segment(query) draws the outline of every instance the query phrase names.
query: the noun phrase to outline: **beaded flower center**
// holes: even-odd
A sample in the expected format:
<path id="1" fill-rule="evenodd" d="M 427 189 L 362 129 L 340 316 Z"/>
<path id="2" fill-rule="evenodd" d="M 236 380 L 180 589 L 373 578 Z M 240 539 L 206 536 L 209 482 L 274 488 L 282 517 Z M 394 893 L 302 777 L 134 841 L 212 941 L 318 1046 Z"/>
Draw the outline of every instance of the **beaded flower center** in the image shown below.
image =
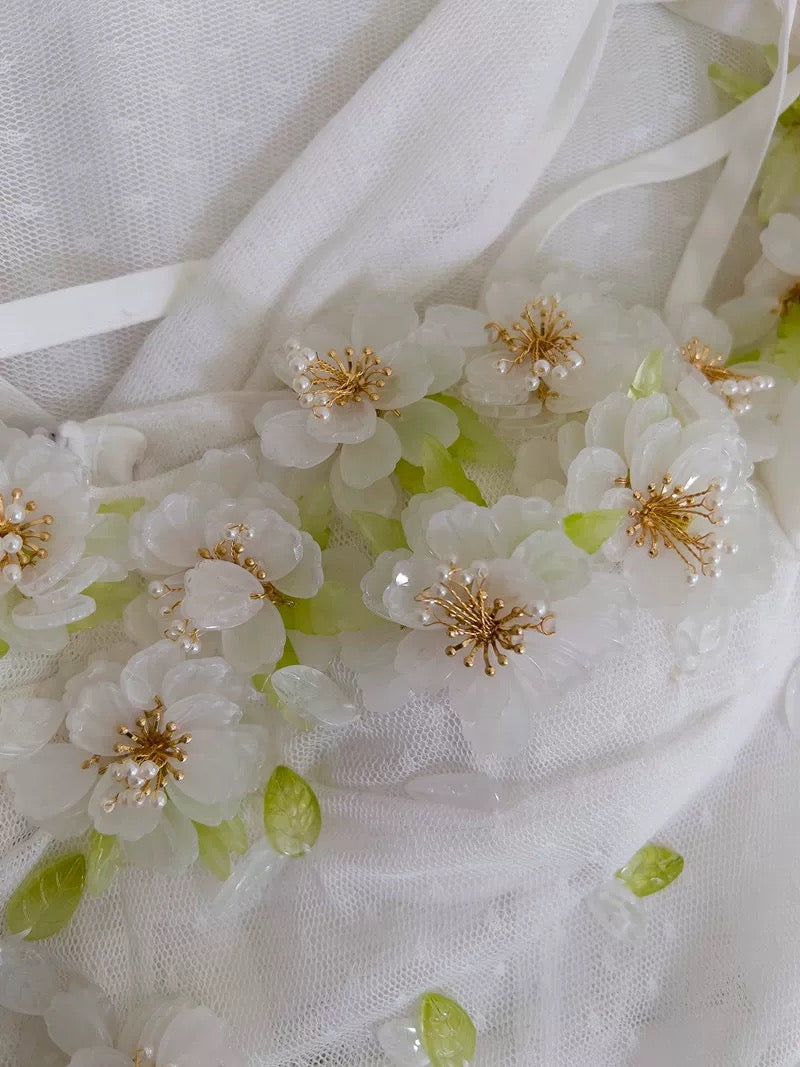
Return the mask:
<path id="1" fill-rule="evenodd" d="M 580 337 L 567 315 L 560 307 L 556 297 L 534 299 L 526 304 L 519 321 L 512 322 L 510 330 L 498 322 L 487 323 L 485 329 L 494 331 L 493 343 L 500 342 L 508 349 L 509 356 L 498 359 L 495 366 L 499 373 L 504 374 L 519 366 L 529 367 L 526 384 L 531 392 L 536 392 L 540 400 L 558 395 L 554 388 L 569 372 L 583 365 L 583 358 L 574 348 Z"/>
<path id="2" fill-rule="evenodd" d="M 290 356 L 290 367 L 295 374 L 292 385 L 302 406 L 310 409 L 315 416 L 321 419 L 329 419 L 332 408 L 368 400 L 374 403 L 380 400 L 380 394 L 392 372 L 392 368 L 383 365 L 380 357 L 370 348 L 365 346 L 359 355 L 354 348 L 347 347 L 341 356 L 334 348 L 322 356 L 310 349 L 301 349 Z"/>
<path id="3" fill-rule="evenodd" d="M 722 550 L 733 554 L 735 546 L 717 540 L 712 530 L 697 534 L 696 527 L 698 521 L 714 526 L 725 525 L 727 520 L 720 510 L 721 502 L 715 494 L 720 490 L 720 482 L 714 481 L 705 489 L 695 493 L 687 493 L 682 485 L 673 485 L 671 474 L 665 474 L 660 486 L 652 482 L 647 487 L 647 496 L 638 490 L 633 490 L 634 504 L 627 512 L 632 521 L 625 530 L 639 548 L 647 546 L 650 558 L 658 558 L 661 547 L 676 553 L 687 567 L 687 582 L 695 584 L 699 576 L 718 577 Z"/>
<path id="4" fill-rule="evenodd" d="M 682 347 L 681 352 L 683 359 L 702 374 L 715 392 L 723 398 L 731 410 L 736 414 L 744 414 L 753 407 L 749 398 L 751 394 L 768 390 L 774 387 L 775 383 L 772 377 L 765 375 L 750 376 L 740 373 L 725 365 L 725 357 L 718 353 L 712 355 L 711 348 L 695 337 Z"/>
<path id="5" fill-rule="evenodd" d="M 176 722 L 163 722 L 165 704 L 156 696 L 154 707 L 144 712 L 136 721 L 136 731 L 123 724 L 118 724 L 117 733 L 125 739 L 114 745 L 114 750 L 122 759 L 110 762 L 96 754 L 82 763 L 83 770 L 97 765 L 98 775 L 104 775 L 110 768 L 112 777 L 120 784 L 118 792 L 105 798 L 103 808 L 108 814 L 120 805 L 143 805 L 148 802 L 162 808 L 167 801 L 163 791 L 170 777 L 180 782 L 185 775 L 174 765 L 184 763 L 187 757 L 184 748 L 193 740 L 188 733 L 179 734 Z"/>
<path id="6" fill-rule="evenodd" d="M 484 588 L 485 575 L 480 573 L 474 576 L 459 570 L 450 570 L 440 582 L 425 589 L 414 598 L 424 606 L 422 618 L 424 626 L 443 626 L 450 638 L 463 638 L 459 643 L 446 646 L 446 656 L 454 656 L 465 649 L 464 666 L 472 667 L 478 654 L 483 656 L 485 674 L 492 677 L 496 672 L 495 664 L 505 666 L 510 662 L 505 652 L 525 653 L 525 646 L 522 639 L 526 631 L 534 630 L 545 636 L 555 634 L 555 616 L 547 610 L 547 605 L 539 605 L 536 616 L 520 605 L 508 609 L 502 599 L 496 598 L 489 604 L 489 595 Z"/>
<path id="7" fill-rule="evenodd" d="M 133 1067 L 151 1067 L 153 1060 L 153 1050 L 148 1048 L 137 1048 L 132 1056 Z"/>
<path id="8" fill-rule="evenodd" d="M 24 492 L 21 488 L 13 488 L 9 503 L 0 492 L 0 567 L 5 577 L 12 581 L 19 581 L 24 569 L 47 557 L 48 553 L 43 545 L 50 540 L 51 534 L 47 529 L 53 522 L 53 516 L 48 514 L 33 517 L 38 508 L 36 501 L 23 502 Z"/>

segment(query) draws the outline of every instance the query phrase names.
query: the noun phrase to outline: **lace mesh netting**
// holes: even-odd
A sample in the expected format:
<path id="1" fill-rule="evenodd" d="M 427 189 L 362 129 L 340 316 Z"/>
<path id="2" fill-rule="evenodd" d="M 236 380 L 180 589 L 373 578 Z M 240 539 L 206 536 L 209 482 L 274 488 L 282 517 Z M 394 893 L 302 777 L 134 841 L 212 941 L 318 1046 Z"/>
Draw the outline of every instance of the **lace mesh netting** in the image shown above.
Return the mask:
<path id="1" fill-rule="evenodd" d="M 402 784 L 416 774 L 476 767 L 446 703 L 418 700 L 399 712 L 365 715 L 343 731 L 281 732 L 284 758 L 318 786 L 326 827 L 311 857 L 287 866 L 250 911 L 210 921 L 207 876 L 198 870 L 172 878 L 130 869 L 103 899 L 85 901 L 69 928 L 45 949 L 108 989 L 121 1013 L 135 1000 L 176 991 L 206 1004 L 230 1022 L 252 1064 L 261 1067 L 385 1067 L 373 1029 L 406 1009 L 423 988 L 444 988 L 468 1008 L 481 1034 L 478 1067 L 655 1067 L 680 1062 L 701 1067 L 794 1067 L 800 1058 L 798 876 L 799 754 L 779 716 L 785 677 L 800 647 L 798 568 L 778 530 L 763 549 L 779 561 L 772 594 L 738 616 L 725 654 L 704 671 L 675 675 L 675 653 L 664 627 L 641 613 L 623 648 L 587 683 L 553 709 L 532 708 L 535 738 L 520 758 L 481 767 L 508 782 L 510 799 L 498 814 L 472 813 L 411 799 Z M 199 294 L 152 332 L 145 328 L 10 360 L 3 367 L 8 382 L 57 417 L 92 417 L 113 387 L 109 412 L 244 386 L 271 316 L 308 314 L 337 291 L 365 280 L 449 300 L 471 302 L 503 239 L 528 212 L 588 172 L 703 125 L 720 109 L 704 70 L 715 58 L 755 74 L 764 70 L 755 52 L 647 3 L 616 12 L 600 65 L 569 135 L 531 193 L 533 162 L 557 117 L 552 98 L 576 34 L 602 6 L 583 0 L 478 0 L 470 5 L 309 0 L 290 6 L 259 0 L 227 6 L 195 0 L 69 5 L 13 0 L 0 11 L 6 78 L 0 97 L 5 154 L 1 188 L 4 300 L 222 249 Z M 547 248 L 618 284 L 627 300 L 659 304 L 714 176 L 708 173 L 664 187 L 617 194 L 577 212 Z M 687 859 L 684 874 L 670 890 L 644 901 L 648 936 L 636 946 L 614 941 L 591 917 L 584 900 L 649 838 L 674 846 Z M 164 412 L 128 417 L 151 432 L 148 477 L 247 435 L 248 400 L 187 400 Z M 0 795 L 0 896 L 6 897 L 49 844 L 14 815 L 3 791 Z M 753 220 L 745 220 L 719 281 L 720 293 L 733 294 L 756 252 Z M 55 664 L 9 654 L 0 664 L 4 691 L 30 691 Z M 0 1012 L 0 1067 L 18 1067 L 19 1020 Z M 77 662 L 121 636 L 113 626 L 77 638 L 68 653 Z M 3 416 L 14 419 L 18 394 L 0 392 Z M 264 199 L 227 242 L 229 232 L 265 192 Z M 324 125 L 346 104 L 346 124 Z M 140 494 L 139 484 L 107 495 Z"/>

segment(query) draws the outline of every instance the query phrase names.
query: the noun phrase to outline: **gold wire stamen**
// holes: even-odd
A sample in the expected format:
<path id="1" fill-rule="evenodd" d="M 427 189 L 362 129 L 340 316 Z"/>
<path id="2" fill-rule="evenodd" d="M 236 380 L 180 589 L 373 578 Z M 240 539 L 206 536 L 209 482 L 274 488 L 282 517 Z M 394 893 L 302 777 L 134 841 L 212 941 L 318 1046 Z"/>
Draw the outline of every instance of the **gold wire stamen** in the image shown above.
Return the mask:
<path id="1" fill-rule="evenodd" d="M 392 372 L 391 367 L 383 365 L 380 357 L 369 347 L 364 347 L 360 355 L 351 347 L 347 347 L 341 357 L 335 348 L 322 357 L 316 353 L 295 378 L 292 383 L 299 396 L 302 405 L 311 408 L 314 415 L 320 418 L 328 417 L 331 408 L 351 403 L 360 403 L 366 398 L 374 403 L 380 401 L 380 394 Z"/>
<path id="2" fill-rule="evenodd" d="M 125 760 L 113 760 L 94 754 L 82 763 L 82 770 L 96 766 L 98 775 L 104 775 L 111 766 L 115 769 L 114 777 L 137 790 L 132 797 L 135 804 L 141 805 L 151 798 L 163 806 L 163 800 L 158 800 L 170 776 L 179 783 L 184 777 L 184 773 L 172 764 L 183 764 L 187 758 L 182 746 L 188 745 L 192 739 L 188 732 L 177 736 L 178 725 L 174 722 L 161 723 L 166 705 L 156 696 L 154 707 L 143 712 L 136 720 L 136 731 L 122 723 L 117 726 L 117 733 L 126 740 L 114 744 L 114 752 Z M 103 806 L 108 813 L 128 798 L 124 785 L 119 792 L 105 799 Z"/>
<path id="3" fill-rule="evenodd" d="M 245 546 L 236 538 L 248 529 L 242 524 L 228 527 L 228 533 L 234 535 L 217 542 L 213 549 L 201 548 L 197 550 L 199 557 L 206 560 L 215 560 L 231 563 L 245 570 L 261 583 L 262 592 L 249 594 L 252 600 L 268 600 L 275 604 L 289 604 L 290 600 L 270 583 L 264 565 L 253 557 L 245 555 Z"/>
<path id="4" fill-rule="evenodd" d="M 529 363 L 528 387 L 543 401 L 549 397 L 556 398 L 558 394 L 551 382 L 545 382 L 546 377 L 556 381 L 565 377 L 568 371 L 582 365 L 583 359 L 575 347 L 581 335 L 575 331 L 573 323 L 559 305 L 556 297 L 536 299 L 527 303 L 522 313 L 522 321 L 512 322 L 510 330 L 499 322 L 488 322 L 484 328 L 495 331 L 492 343 L 500 342 L 507 348 L 511 358 L 500 358 L 495 365 L 499 372 L 505 374 L 515 367 Z"/>
<path id="5" fill-rule="evenodd" d="M 681 349 L 682 358 L 703 375 L 716 393 L 723 398 L 729 408 L 736 414 L 743 414 L 749 411 L 752 406 L 749 396 L 754 392 L 761 392 L 772 388 L 775 384 L 774 379 L 766 375 L 749 375 L 740 373 L 725 364 L 725 357 L 719 353 L 713 354 L 710 346 L 693 337 Z"/>
<path id="6" fill-rule="evenodd" d="M 772 312 L 782 318 L 787 315 L 792 308 L 800 303 L 800 281 L 798 281 L 781 294 L 777 306 L 772 309 Z"/>
<path id="7" fill-rule="evenodd" d="M 625 530 L 639 548 L 647 545 L 650 558 L 658 557 L 661 546 L 676 553 L 687 567 L 689 580 L 692 585 L 699 575 L 718 577 L 717 565 L 720 560 L 718 553 L 721 547 L 711 531 L 701 534 L 692 531 L 696 520 L 703 520 L 714 526 L 725 525 L 725 519 L 719 510 L 720 501 L 713 495 L 720 490 L 720 482 L 712 481 L 707 488 L 694 493 L 687 493 L 682 485 L 672 485 L 672 475 L 665 474 L 660 486 L 651 482 L 647 487 L 647 497 L 639 490 L 632 491 L 635 503 L 627 512 L 632 521 Z"/>
<path id="8" fill-rule="evenodd" d="M 31 515 L 38 510 L 38 503 L 32 499 L 23 505 L 24 490 L 15 487 L 11 492 L 11 500 L 8 504 L 0 492 L 0 569 L 16 565 L 19 569 L 18 573 L 48 556 L 48 550 L 42 546 L 50 540 L 51 534 L 46 528 L 53 524 L 53 515 L 47 514 L 35 518 Z"/>
<path id="9" fill-rule="evenodd" d="M 544 607 L 537 616 L 519 605 L 508 609 L 502 599 L 496 598 L 489 607 L 483 576 L 471 578 L 458 570 L 452 570 L 435 585 L 428 587 L 415 596 L 415 600 L 433 610 L 423 613 L 423 625 L 428 626 L 438 625 L 444 627 L 451 638 L 464 638 L 457 644 L 445 647 L 446 656 L 453 656 L 466 649 L 467 653 L 463 661 L 466 667 L 472 667 L 479 652 L 483 655 L 485 675 L 492 676 L 497 672 L 491 659 L 492 655 L 499 666 L 506 666 L 509 661 L 506 652 L 525 653 L 525 647 L 521 639 L 526 631 L 535 631 L 545 636 L 552 636 L 555 632 L 555 616 Z"/>

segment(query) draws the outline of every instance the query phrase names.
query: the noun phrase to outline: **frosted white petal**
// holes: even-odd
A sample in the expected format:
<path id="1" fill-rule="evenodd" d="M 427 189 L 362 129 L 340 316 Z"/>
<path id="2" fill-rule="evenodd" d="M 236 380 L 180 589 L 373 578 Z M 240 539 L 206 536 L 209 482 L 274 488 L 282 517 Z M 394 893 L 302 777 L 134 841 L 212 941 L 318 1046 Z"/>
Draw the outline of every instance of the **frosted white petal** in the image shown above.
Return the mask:
<path id="1" fill-rule="evenodd" d="M 120 677 L 120 685 L 123 695 L 134 708 L 149 709 L 154 706 L 155 696 L 160 695 L 166 673 L 185 659 L 182 652 L 174 643 L 164 640 L 134 655 L 123 668 Z"/>
<path id="2" fill-rule="evenodd" d="M 273 673 L 270 680 L 273 687 L 282 701 L 301 715 L 326 725 L 337 726 L 345 725 L 358 715 L 358 710 L 337 684 L 320 671 L 304 665 L 296 665 L 283 668 Z"/>
<path id="3" fill-rule="evenodd" d="M 800 277 L 800 218 L 792 214 L 780 213 L 772 216 L 760 239 L 764 255 L 778 269 L 795 278 Z"/>
<path id="4" fill-rule="evenodd" d="M 449 805 L 474 811 L 491 812 L 499 810 L 508 797 L 509 791 L 507 784 L 477 772 L 454 772 L 435 774 L 421 775 L 407 781 L 404 786 L 406 793 L 416 799 Z"/>
<path id="5" fill-rule="evenodd" d="M 308 598 L 314 596 L 319 590 L 324 580 L 320 547 L 308 533 L 302 532 L 300 536 L 301 540 L 302 557 L 295 567 L 284 576 L 275 580 L 273 584 L 282 592 L 291 597 Z"/>
<path id="6" fill-rule="evenodd" d="M 261 449 L 266 458 L 282 466 L 306 468 L 315 466 L 322 462 L 332 454 L 336 446 L 335 440 L 324 441 L 310 435 L 308 431 L 308 418 L 305 410 L 297 409 L 275 415 L 266 420 L 261 430 Z"/>
<path id="7" fill-rule="evenodd" d="M 412 305 L 394 299 L 383 294 L 369 293 L 361 297 L 355 309 L 352 326 L 352 344 L 359 351 L 366 347 L 370 347 L 380 355 L 388 347 L 404 339 L 416 329 L 419 324 L 419 318 Z"/>
<path id="8" fill-rule="evenodd" d="M 19 762 L 8 772 L 7 782 L 14 795 L 14 806 L 19 813 L 38 821 L 62 814 L 82 800 L 93 786 L 95 779 L 94 772 L 82 770 L 81 765 L 86 757 L 86 753 L 66 743 L 53 743 L 46 746 L 25 760 Z"/>
<path id="9" fill-rule="evenodd" d="M 177 1067 L 245 1067 L 245 1062 L 233 1045 L 225 1025 L 205 1007 L 199 1007 L 180 1011 L 167 1027 L 157 1049 L 157 1063 Z"/>
<path id="10" fill-rule="evenodd" d="M 113 1010 L 108 999 L 96 988 L 73 985 L 68 992 L 57 992 L 45 1014 L 45 1020 L 50 1038 L 67 1054 L 72 1055 L 79 1050 L 95 1046 L 113 1045 L 115 1033 L 115 1022 Z"/>
<path id="11" fill-rule="evenodd" d="M 289 857 L 276 853 L 265 837 L 255 842 L 243 857 L 235 862 L 233 871 L 210 904 L 211 914 L 216 917 L 229 916 L 255 902 L 267 885 L 278 876 L 285 865 L 290 862 Z"/>
<path id="12" fill-rule="evenodd" d="M 364 490 L 380 479 L 389 475 L 394 471 L 401 454 L 401 442 L 391 422 L 391 415 L 377 421 L 374 434 L 369 439 L 358 444 L 346 444 L 342 446 L 339 462 L 339 468 L 342 479 L 346 485 L 354 489 Z"/>
<path id="13" fill-rule="evenodd" d="M 44 1013 L 53 998 L 61 990 L 61 982 L 56 966 L 31 946 L 10 938 L 0 941 L 0 1007 L 12 1012 L 29 1015 L 40 1015 Z"/>
<path id="14" fill-rule="evenodd" d="M 403 458 L 412 465 L 420 466 L 423 462 L 423 444 L 426 435 L 431 435 L 447 448 L 454 443 L 460 432 L 457 418 L 454 412 L 441 403 L 428 399 L 422 399 L 402 409 L 399 415 L 389 413 L 384 420 L 394 428 L 400 440 Z"/>
<path id="15" fill-rule="evenodd" d="M 253 618 L 261 610 L 262 600 L 256 599 L 263 591 L 261 583 L 250 573 L 243 568 L 231 563 L 217 560 L 202 560 L 199 564 L 186 573 L 185 580 L 186 594 L 183 607 L 186 616 L 202 629 L 226 629 L 237 627 Z"/>
<path id="16" fill-rule="evenodd" d="M 571 463 L 567 475 L 567 486 L 565 496 L 565 506 L 568 513 L 592 511 L 599 509 L 602 496 L 620 480 L 624 481 L 628 473 L 627 466 L 619 454 L 607 448 L 594 446 L 582 450 Z"/>
<path id="17" fill-rule="evenodd" d="M 0 709 L 0 773 L 8 769 L 15 759 L 31 755 L 49 741 L 62 722 L 64 711 L 62 704 L 58 701 L 30 697 L 32 698 L 13 698 L 5 701 Z"/>
<path id="18" fill-rule="evenodd" d="M 285 628 L 279 612 L 270 601 L 262 601 L 262 606 L 257 615 L 244 624 L 233 629 L 223 631 L 222 642 L 224 656 L 235 670 L 250 675 L 272 667 L 281 656 L 285 642 Z"/>

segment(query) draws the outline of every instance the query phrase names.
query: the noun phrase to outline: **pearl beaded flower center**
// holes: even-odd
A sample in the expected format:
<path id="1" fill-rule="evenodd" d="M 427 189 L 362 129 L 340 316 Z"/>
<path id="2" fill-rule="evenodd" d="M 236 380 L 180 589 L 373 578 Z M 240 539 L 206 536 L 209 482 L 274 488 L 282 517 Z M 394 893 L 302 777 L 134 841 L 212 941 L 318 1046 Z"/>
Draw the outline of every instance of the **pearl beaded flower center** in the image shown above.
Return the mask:
<path id="1" fill-rule="evenodd" d="M 579 368 L 583 363 L 583 358 L 574 348 L 580 338 L 571 321 L 559 305 L 556 297 L 534 299 L 525 305 L 520 321 L 512 322 L 510 330 L 498 322 L 487 323 L 485 329 L 496 331 L 492 342 L 502 342 L 511 356 L 498 359 L 495 366 L 499 373 L 505 374 L 518 366 L 529 365 L 530 369 L 525 382 L 531 392 L 536 392 L 542 402 L 549 396 L 557 396 L 556 385 L 566 377 L 570 370 Z"/>
<path id="2" fill-rule="evenodd" d="M 34 500 L 23 503 L 24 491 L 19 488 L 13 488 L 10 503 L 0 493 L 0 569 L 5 577 L 12 582 L 20 581 L 24 569 L 47 557 L 48 553 L 43 545 L 50 540 L 51 534 L 46 528 L 53 523 L 53 516 L 48 514 L 33 517 L 39 506 Z"/>
<path id="3" fill-rule="evenodd" d="M 173 765 L 184 763 L 187 757 L 184 748 L 193 740 L 188 733 L 178 735 L 178 725 L 174 722 L 162 723 L 166 705 L 156 696 L 154 707 L 144 712 L 136 721 L 136 731 L 123 724 L 118 724 L 117 731 L 125 740 L 114 745 L 114 751 L 124 759 L 106 762 L 97 753 L 82 763 L 83 770 L 97 765 L 98 775 L 104 775 L 110 768 L 112 777 L 120 784 L 119 791 L 106 797 L 102 807 L 108 814 L 120 805 L 153 803 L 162 808 L 167 801 L 163 791 L 171 775 L 177 782 L 183 779 L 183 772 Z"/>
<path id="4" fill-rule="evenodd" d="M 696 336 L 681 348 L 681 352 L 683 359 L 702 374 L 715 392 L 723 398 L 734 414 L 743 414 L 752 409 L 751 394 L 770 390 L 776 385 L 774 379 L 766 375 L 751 376 L 740 373 L 725 365 L 724 357 L 718 353 L 712 355 L 710 346 L 703 344 Z"/>
<path id="5" fill-rule="evenodd" d="M 380 400 L 380 394 L 392 372 L 391 367 L 385 366 L 372 349 L 366 346 L 358 355 L 353 347 L 344 348 L 342 356 L 334 348 L 321 356 L 311 348 L 300 348 L 296 341 L 287 344 L 287 358 L 290 369 L 296 375 L 291 382 L 302 407 L 310 409 L 315 416 L 321 419 L 329 419 L 332 408 L 368 400 L 374 403 Z"/>
<path id="6" fill-rule="evenodd" d="M 414 599 L 425 606 L 421 616 L 424 626 L 443 626 L 451 638 L 464 638 L 458 644 L 448 645 L 445 650 L 446 656 L 454 656 L 465 649 L 464 666 L 473 667 L 477 653 L 482 653 L 485 675 L 492 676 L 497 672 L 492 657 L 498 666 L 506 666 L 509 661 L 506 652 L 525 653 L 525 646 L 522 640 L 525 631 L 533 630 L 550 637 L 555 631 L 555 616 L 549 612 L 546 605 L 538 605 L 535 616 L 524 607 L 515 606 L 507 609 L 503 599 L 497 598 L 489 605 L 489 595 L 484 588 L 486 572 L 479 568 L 476 574 L 457 570 L 448 570 L 439 583 L 424 589 Z"/>
<path id="7" fill-rule="evenodd" d="M 726 525 L 727 520 L 720 510 L 721 502 L 715 494 L 720 490 L 719 482 L 714 481 L 705 489 L 695 493 L 687 493 L 682 485 L 673 485 L 671 474 L 665 474 L 660 486 L 652 482 L 647 487 L 647 496 L 638 490 L 633 490 L 634 504 L 627 513 L 632 520 L 625 531 L 639 548 L 647 545 L 650 558 L 658 558 L 661 547 L 675 552 L 686 565 L 688 584 L 695 584 L 700 575 L 717 578 L 720 573 L 718 567 L 723 550 L 733 555 L 737 546 L 717 540 L 712 530 L 697 534 L 696 527 L 698 521 L 714 526 Z"/>

